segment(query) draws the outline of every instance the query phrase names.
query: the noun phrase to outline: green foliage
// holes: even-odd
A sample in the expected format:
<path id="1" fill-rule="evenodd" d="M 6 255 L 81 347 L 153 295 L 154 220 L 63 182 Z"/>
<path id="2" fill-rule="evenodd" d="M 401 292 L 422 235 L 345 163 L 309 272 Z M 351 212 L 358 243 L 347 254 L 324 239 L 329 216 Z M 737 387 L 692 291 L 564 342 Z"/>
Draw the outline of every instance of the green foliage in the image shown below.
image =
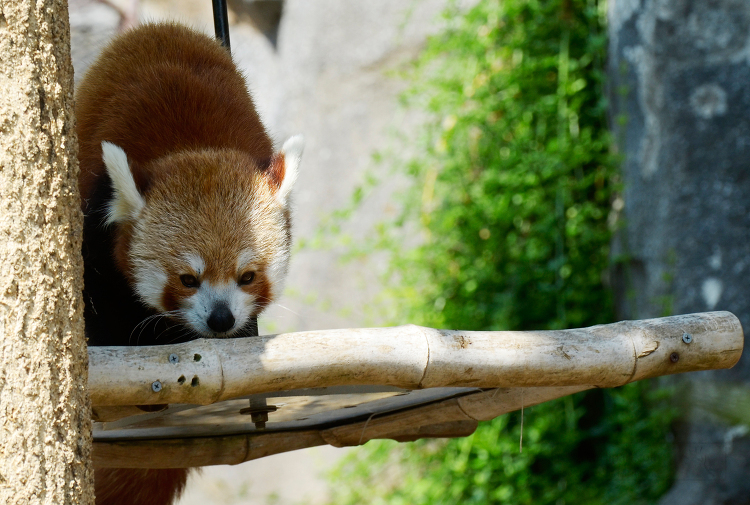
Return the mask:
<path id="1" fill-rule="evenodd" d="M 406 318 L 433 326 L 485 329 L 531 329 L 582 326 L 611 320 L 611 298 L 602 286 L 601 275 L 606 268 L 610 233 L 607 222 L 615 175 L 611 158 L 602 89 L 602 62 L 606 43 L 596 2 L 581 1 L 486 1 L 463 16 L 451 11 L 448 30 L 432 40 L 410 76 L 415 84 L 405 98 L 408 105 L 426 109 L 436 119 L 427 127 L 422 142 L 423 152 L 408 163 L 408 173 L 417 183 L 408 198 L 403 223 L 419 222 L 424 241 L 407 254 L 394 255 L 393 269 L 400 276 L 398 299 L 408 299 Z"/>
<path id="2" fill-rule="evenodd" d="M 607 268 L 613 217 L 611 205 L 617 186 L 617 173 L 610 149 L 603 89 L 606 40 L 602 6 L 595 0 L 484 0 L 465 14 L 449 8 L 444 32 L 432 39 L 408 76 L 413 85 L 403 98 L 406 106 L 424 110 L 433 118 L 420 134 L 416 156 L 402 165 L 414 184 L 404 200 L 404 211 L 398 222 L 380 226 L 379 248 L 392 252 L 390 284 L 397 311 L 394 323 L 407 321 L 434 327 L 484 330 L 568 328 L 613 321 L 612 297 L 601 281 Z M 409 444 L 371 443 L 342 466 L 335 481 L 335 504 L 443 504 L 652 503 L 669 487 L 672 471 L 669 426 L 673 413 L 645 382 L 613 390 L 595 390 L 525 410 L 523 453 L 519 453 L 520 414 L 516 413 L 482 424 L 471 438 Z M 416 246 L 404 251 L 404 237 L 418 236 Z"/>
<path id="3" fill-rule="evenodd" d="M 480 425 L 474 435 L 461 439 L 418 442 L 400 445 L 394 442 L 372 442 L 348 458 L 335 474 L 334 501 L 337 505 L 382 504 L 396 505 L 573 504 L 602 504 L 627 505 L 651 503 L 668 489 L 671 477 L 670 466 L 672 447 L 665 437 L 665 429 L 673 415 L 670 409 L 647 407 L 665 400 L 666 393 L 652 391 L 647 383 L 641 382 L 611 391 L 598 390 L 527 408 L 524 413 L 523 452 L 518 452 L 521 430 L 520 413 L 514 413 Z"/>

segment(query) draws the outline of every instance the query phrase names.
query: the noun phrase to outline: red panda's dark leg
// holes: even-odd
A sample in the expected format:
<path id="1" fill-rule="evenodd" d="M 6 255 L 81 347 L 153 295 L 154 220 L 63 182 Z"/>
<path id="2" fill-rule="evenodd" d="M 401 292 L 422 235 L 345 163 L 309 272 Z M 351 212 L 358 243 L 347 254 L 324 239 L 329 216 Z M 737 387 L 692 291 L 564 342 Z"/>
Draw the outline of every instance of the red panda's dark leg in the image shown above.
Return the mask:
<path id="1" fill-rule="evenodd" d="M 185 486 L 189 469 L 118 469 L 107 468 L 95 470 L 95 485 L 96 505 L 170 505 L 182 492 Z"/>

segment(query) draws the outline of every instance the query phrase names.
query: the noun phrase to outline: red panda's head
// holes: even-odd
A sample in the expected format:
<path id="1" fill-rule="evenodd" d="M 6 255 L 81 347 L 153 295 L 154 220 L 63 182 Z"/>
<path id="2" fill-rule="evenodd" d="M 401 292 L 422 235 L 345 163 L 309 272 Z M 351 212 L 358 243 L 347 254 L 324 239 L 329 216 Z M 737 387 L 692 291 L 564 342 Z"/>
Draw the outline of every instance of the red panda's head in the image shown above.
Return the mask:
<path id="1" fill-rule="evenodd" d="M 205 337 L 225 337 L 242 335 L 250 320 L 281 294 L 288 266 L 291 244 L 290 221 L 290 192 L 295 179 L 303 147 L 302 137 L 292 137 L 266 166 L 261 166 L 244 152 L 226 149 L 189 151 L 169 155 L 137 167 L 130 167 L 125 151 L 108 141 L 102 144 L 105 164 L 112 183 L 113 197 L 109 204 L 108 224 L 118 226 L 115 248 L 115 261 L 143 303 L 179 322 Z"/>

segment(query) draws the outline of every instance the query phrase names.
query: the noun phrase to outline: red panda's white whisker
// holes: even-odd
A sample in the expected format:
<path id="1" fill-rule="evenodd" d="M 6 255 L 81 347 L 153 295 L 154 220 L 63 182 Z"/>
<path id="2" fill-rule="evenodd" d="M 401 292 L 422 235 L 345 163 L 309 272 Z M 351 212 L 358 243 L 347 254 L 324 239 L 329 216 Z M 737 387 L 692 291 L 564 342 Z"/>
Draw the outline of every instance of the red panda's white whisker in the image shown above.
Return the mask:
<path id="1" fill-rule="evenodd" d="M 146 318 L 136 325 L 132 330 L 129 337 L 128 341 L 132 343 L 132 337 L 136 330 L 140 330 L 137 338 L 136 339 L 136 345 L 138 345 L 139 338 L 145 328 L 150 322 L 162 317 L 162 314 L 155 314 Z"/>
<path id="2" fill-rule="evenodd" d="M 142 320 L 139 324 L 134 327 L 130 334 L 129 341 L 132 341 L 132 337 L 134 332 L 140 327 L 140 330 L 136 339 L 136 345 L 139 345 L 140 338 L 144 330 L 145 330 L 149 323 L 153 322 L 155 323 L 161 318 L 170 316 L 177 315 L 178 311 L 170 311 L 168 312 L 156 313 Z"/>
<path id="3" fill-rule="evenodd" d="M 284 309 L 293 314 L 298 316 L 302 316 L 300 314 L 287 307 L 282 305 L 278 303 L 272 303 L 271 305 L 280 307 L 280 308 Z"/>

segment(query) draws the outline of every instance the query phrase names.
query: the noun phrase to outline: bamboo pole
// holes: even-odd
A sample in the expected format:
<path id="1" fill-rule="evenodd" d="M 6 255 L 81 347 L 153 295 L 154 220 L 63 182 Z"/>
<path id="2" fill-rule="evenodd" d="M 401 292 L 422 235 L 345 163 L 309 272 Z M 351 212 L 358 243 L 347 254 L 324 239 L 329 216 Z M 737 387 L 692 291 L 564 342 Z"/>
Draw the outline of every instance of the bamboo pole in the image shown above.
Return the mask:
<path id="1" fill-rule="evenodd" d="M 450 386 L 492 388 L 581 386 L 592 387 L 616 387 L 636 380 L 684 372 L 732 367 L 740 358 L 744 339 L 740 321 L 730 312 L 710 312 L 639 321 L 629 321 L 574 330 L 511 332 L 471 332 L 429 329 L 412 325 L 390 328 L 317 331 L 225 340 L 200 340 L 178 345 L 147 347 L 102 347 L 89 349 L 90 365 L 89 386 L 93 404 L 97 406 L 116 406 L 178 403 L 206 404 L 246 395 L 303 388 L 349 385 L 384 385 L 413 389 Z"/>
<path id="2" fill-rule="evenodd" d="M 82 504 L 94 502 L 91 451 L 91 407 L 86 393 L 87 369 L 81 298 L 83 266 L 80 253 L 82 220 L 77 184 L 77 148 L 73 116 L 73 70 L 71 62 L 67 3 L 63 0 L 21 0 L 0 2 L 0 189 L 0 353 L 0 504 Z"/>

